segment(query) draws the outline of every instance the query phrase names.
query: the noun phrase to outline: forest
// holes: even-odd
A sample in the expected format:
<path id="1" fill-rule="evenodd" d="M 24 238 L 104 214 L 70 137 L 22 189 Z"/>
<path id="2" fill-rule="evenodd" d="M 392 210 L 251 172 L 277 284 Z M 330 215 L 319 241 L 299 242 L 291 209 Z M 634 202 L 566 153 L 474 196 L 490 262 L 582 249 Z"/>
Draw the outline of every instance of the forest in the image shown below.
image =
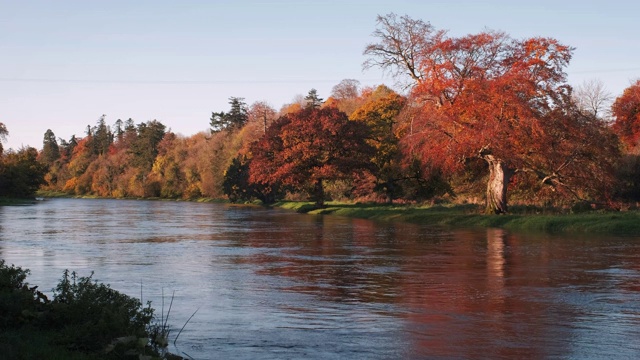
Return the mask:
<path id="1" fill-rule="evenodd" d="M 455 38 L 421 20 L 390 14 L 378 17 L 373 42 L 364 48 L 365 68 L 378 67 L 391 74 L 402 94 L 385 85 L 363 88 L 357 80 L 346 79 L 336 84 L 325 101 L 314 88 L 277 110 L 265 102 L 246 103 L 242 97 L 230 96 L 228 109 L 215 109 L 208 120 L 211 131 L 179 137 L 158 120 L 136 123 L 132 118 L 107 124 L 106 114 L 87 126 L 82 137 L 59 139 L 51 128 L 45 132 L 41 151 L 30 147 L 0 153 L 0 196 L 28 196 L 38 189 L 75 196 L 91 196 L 115 198 L 224 199 L 233 202 L 260 201 L 266 205 L 279 200 L 311 200 L 321 207 L 328 200 L 389 203 L 442 202 L 485 204 L 487 213 L 507 213 L 509 204 L 569 208 L 576 205 L 591 208 L 626 209 L 635 207 L 640 198 L 640 79 L 614 98 L 598 80 L 572 87 L 565 72 L 574 50 L 552 38 L 514 39 L 504 32 L 487 31 Z M 0 123 L 0 136 L 7 137 L 9 129 Z"/>

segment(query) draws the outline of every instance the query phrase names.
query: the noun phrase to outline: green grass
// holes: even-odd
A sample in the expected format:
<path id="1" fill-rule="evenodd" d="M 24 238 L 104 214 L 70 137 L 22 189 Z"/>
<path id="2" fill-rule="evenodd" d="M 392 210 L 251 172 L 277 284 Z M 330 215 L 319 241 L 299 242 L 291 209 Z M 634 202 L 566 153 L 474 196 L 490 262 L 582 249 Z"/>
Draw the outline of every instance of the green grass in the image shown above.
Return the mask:
<path id="1" fill-rule="evenodd" d="M 14 198 L 0 197 L 0 206 L 6 206 L 25 205 L 32 204 L 35 202 L 35 198 L 30 199 L 18 198 Z"/>
<path id="2" fill-rule="evenodd" d="M 518 231 L 557 233 L 590 233 L 628 235 L 640 235 L 640 212 L 636 211 L 622 212 L 592 212 L 577 214 L 543 214 L 529 214 L 487 215 L 481 213 L 482 207 L 475 205 L 443 205 L 429 206 L 370 204 L 327 203 L 325 207 L 318 209 L 310 202 L 278 202 L 275 206 L 300 212 L 312 214 L 327 214 L 384 221 L 402 221 L 427 225 L 453 227 L 495 227 Z"/>

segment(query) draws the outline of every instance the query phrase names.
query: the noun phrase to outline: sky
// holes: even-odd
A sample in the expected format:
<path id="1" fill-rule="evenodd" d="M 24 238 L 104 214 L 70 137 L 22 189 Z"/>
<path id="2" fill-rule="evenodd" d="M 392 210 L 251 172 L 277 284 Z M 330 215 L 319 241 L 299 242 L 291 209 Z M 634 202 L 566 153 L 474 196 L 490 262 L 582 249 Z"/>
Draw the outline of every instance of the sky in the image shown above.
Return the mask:
<path id="1" fill-rule="evenodd" d="M 104 113 L 108 125 L 131 118 L 137 123 L 157 119 L 173 132 L 189 136 L 208 129 L 211 112 L 228 111 L 228 97 L 243 97 L 248 104 L 263 100 L 277 110 L 314 87 L 321 98 L 329 98 L 332 87 L 344 79 L 357 79 L 364 87 L 384 84 L 393 87 L 395 80 L 378 69 L 362 70 L 364 46 L 375 41 L 376 17 L 393 12 L 429 22 L 438 29 L 448 30 L 451 36 L 461 36 L 489 29 L 503 31 L 517 39 L 541 36 L 554 38 L 576 49 L 567 72 L 569 84 L 577 86 L 589 80 L 599 80 L 614 98 L 640 76 L 640 28 L 637 24 L 640 1 L 613 0 L 462 1 L 406 0 L 380 1 L 288 0 L 170 1 L 164 0 L 58 1 L 0 0 L 0 120 L 10 131 L 3 148 L 16 150 L 24 146 L 42 147 L 44 133 L 50 128 L 58 138 L 83 137 L 87 125 L 94 126 Z"/>

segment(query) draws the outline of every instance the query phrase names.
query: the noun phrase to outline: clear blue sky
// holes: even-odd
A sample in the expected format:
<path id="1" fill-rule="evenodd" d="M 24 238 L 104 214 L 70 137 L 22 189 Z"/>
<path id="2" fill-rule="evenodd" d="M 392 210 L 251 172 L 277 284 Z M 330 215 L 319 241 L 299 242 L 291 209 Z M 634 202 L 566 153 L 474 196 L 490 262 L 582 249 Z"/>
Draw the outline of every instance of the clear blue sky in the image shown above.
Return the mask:
<path id="1" fill-rule="evenodd" d="M 87 125 L 94 125 L 103 113 L 108 124 L 132 118 L 136 123 L 157 119 L 175 132 L 190 135 L 207 129 L 211 112 L 227 110 L 229 96 L 244 97 L 247 103 L 265 101 L 277 108 L 315 87 L 321 97 L 327 98 L 333 86 L 345 78 L 359 79 L 363 85 L 393 84 L 394 80 L 376 70 L 362 71 L 363 49 L 371 41 L 377 15 L 392 12 L 431 22 L 436 28 L 449 30 L 452 35 L 476 33 L 486 28 L 504 31 L 515 38 L 549 36 L 576 48 L 568 73 L 570 83 L 575 86 L 588 79 L 600 79 L 612 95 L 617 96 L 634 80 L 640 77 L 640 29 L 637 18 L 640 13 L 640 2 L 616 0 L 602 1 L 471 1 L 394 0 L 340 1 L 325 0 L 213 1 L 28 1 L 0 0 L 0 119 L 11 132 L 4 148 L 27 146 L 42 147 L 43 134 L 50 127 L 58 137 L 82 136 Z"/>

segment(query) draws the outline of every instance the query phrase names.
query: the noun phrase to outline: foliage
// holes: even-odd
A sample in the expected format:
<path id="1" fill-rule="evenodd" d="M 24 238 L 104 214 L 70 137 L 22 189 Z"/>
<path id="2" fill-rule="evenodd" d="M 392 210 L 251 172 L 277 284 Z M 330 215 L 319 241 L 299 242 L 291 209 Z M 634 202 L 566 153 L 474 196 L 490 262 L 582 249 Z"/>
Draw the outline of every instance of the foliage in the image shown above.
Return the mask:
<path id="1" fill-rule="evenodd" d="M 231 108 L 229 112 L 213 112 L 210 120 L 211 132 L 219 132 L 223 130 L 236 130 L 241 128 L 248 122 L 248 111 L 244 98 L 230 97 L 229 102 Z"/>
<path id="2" fill-rule="evenodd" d="M 373 150 L 365 141 L 370 130 L 360 122 L 349 121 L 345 114 L 334 108 L 324 108 L 320 109 L 310 107 L 297 112 L 285 115 L 272 124 L 262 138 L 251 146 L 252 159 L 249 172 L 251 182 L 268 186 L 279 183 L 292 186 L 298 189 L 313 188 L 313 198 L 320 206 L 324 201 L 324 188 L 323 181 L 348 178 L 368 168 Z"/>
<path id="3" fill-rule="evenodd" d="M 158 144 L 164 138 L 166 126 L 156 120 L 153 120 L 146 123 L 140 123 L 137 128 L 137 136 L 130 146 L 129 152 L 133 155 L 132 164 L 144 171 L 147 172 L 151 169 L 158 153 Z"/>
<path id="4" fill-rule="evenodd" d="M 615 195 L 616 199 L 631 202 L 640 202 L 640 155 L 627 154 L 624 155 L 616 168 L 615 177 L 616 178 Z"/>
<path id="5" fill-rule="evenodd" d="M 54 310 L 51 314 L 51 325 L 60 329 L 60 342 L 79 350 L 95 352 L 105 349 L 114 339 L 126 336 L 135 336 L 135 338 L 147 338 L 148 327 L 153 317 L 153 310 L 149 305 L 143 307 L 139 300 L 128 296 L 112 289 L 107 285 L 92 280 L 92 274 L 87 277 L 79 277 L 65 269 L 62 279 L 56 287 L 54 292 L 53 305 Z"/>
<path id="6" fill-rule="evenodd" d="M 4 196 L 19 197 L 23 198 L 32 196 L 45 181 L 44 177 L 47 172 L 47 166 L 37 161 L 38 151 L 34 148 L 28 147 L 20 149 L 16 152 L 13 151 L 3 154 L 0 166 L 0 196 Z"/>
<path id="7" fill-rule="evenodd" d="M 31 287 L 25 281 L 29 271 L 13 265 L 10 266 L 6 265 L 4 260 L 0 259 L 0 330 L 4 331 L 9 328 L 13 328 L 20 326 L 38 318 L 48 301 L 46 297 L 41 292 L 37 291 L 37 286 Z"/>
<path id="8" fill-rule="evenodd" d="M 318 96 L 317 91 L 316 89 L 312 88 L 304 99 L 306 102 L 306 107 L 309 108 L 318 108 L 322 105 L 323 101 L 323 99 Z"/>
<path id="9" fill-rule="evenodd" d="M 249 167 L 250 159 L 244 155 L 240 155 L 233 159 L 231 164 L 224 174 L 223 190 L 225 194 L 231 202 L 248 202 L 258 198 L 264 205 L 271 204 L 278 200 L 283 198 L 285 193 L 284 188 L 280 183 L 269 184 L 251 183 L 249 180 Z"/>
<path id="10" fill-rule="evenodd" d="M 613 127 L 623 143 L 630 152 L 639 148 L 640 142 L 640 80 L 637 80 L 635 83 L 624 90 L 623 94 L 616 99 L 612 107 L 612 113 L 615 118 Z"/>
<path id="11" fill-rule="evenodd" d="M 373 34 L 379 39 L 379 43 L 368 45 L 364 53 L 370 56 L 368 65 L 408 74 L 414 81 L 411 93 L 411 105 L 406 112 L 404 144 L 412 154 L 418 154 L 424 163 L 450 173 L 461 171 L 466 159 L 479 157 L 485 160 L 490 171 L 487 193 L 487 208 L 499 214 L 507 211 L 507 187 L 515 173 L 532 174 L 543 184 L 571 197 L 594 196 L 593 188 L 603 188 L 598 176 L 589 176 L 589 171 L 596 171 L 598 175 L 608 173 L 617 156 L 617 144 L 604 123 L 592 116 L 585 116 L 571 100 L 571 89 L 566 83 L 566 75 L 563 71 L 571 59 L 572 49 L 551 38 L 533 38 L 516 40 L 501 32 L 490 31 L 458 37 L 448 37 L 444 31 L 436 31 L 430 24 L 404 16 L 399 19 L 393 14 L 377 18 L 380 28 Z"/>
<path id="12" fill-rule="evenodd" d="M 55 135 L 51 129 L 47 129 L 44 135 L 42 152 L 40 154 L 40 158 L 43 163 L 48 165 L 52 165 L 55 161 L 59 159 L 61 155 L 59 147 Z"/>
<path id="13" fill-rule="evenodd" d="M 149 304 L 144 308 L 139 300 L 118 292 L 106 285 L 95 282 L 90 277 L 80 277 L 66 270 L 55 290 L 53 300 L 49 300 L 46 296 L 37 290 L 37 286 L 30 287 L 25 281 L 29 271 L 15 266 L 8 266 L 0 259 L 0 348 L 5 356 L 11 357 L 15 354 L 21 354 L 25 358 L 48 356 L 46 358 L 85 358 L 84 354 L 93 359 L 110 358 L 121 358 L 127 350 L 134 350 L 138 353 L 156 354 L 152 349 L 148 348 L 151 332 L 156 331 L 152 323 L 153 311 Z M 32 345 L 39 344 L 37 350 L 24 345 L 25 341 Z M 4 342 L 13 338 L 11 343 Z"/>
<path id="14" fill-rule="evenodd" d="M 385 86 L 380 85 L 371 95 L 367 101 L 350 116 L 350 120 L 362 122 L 367 125 L 370 130 L 370 135 L 366 142 L 376 150 L 371 160 L 374 167 L 374 173 L 377 179 L 377 187 L 383 190 L 389 202 L 400 194 L 397 190 L 397 182 L 404 177 L 401 172 L 401 154 L 398 146 L 399 138 L 396 132 L 396 119 L 404 106 L 405 99 Z"/>

